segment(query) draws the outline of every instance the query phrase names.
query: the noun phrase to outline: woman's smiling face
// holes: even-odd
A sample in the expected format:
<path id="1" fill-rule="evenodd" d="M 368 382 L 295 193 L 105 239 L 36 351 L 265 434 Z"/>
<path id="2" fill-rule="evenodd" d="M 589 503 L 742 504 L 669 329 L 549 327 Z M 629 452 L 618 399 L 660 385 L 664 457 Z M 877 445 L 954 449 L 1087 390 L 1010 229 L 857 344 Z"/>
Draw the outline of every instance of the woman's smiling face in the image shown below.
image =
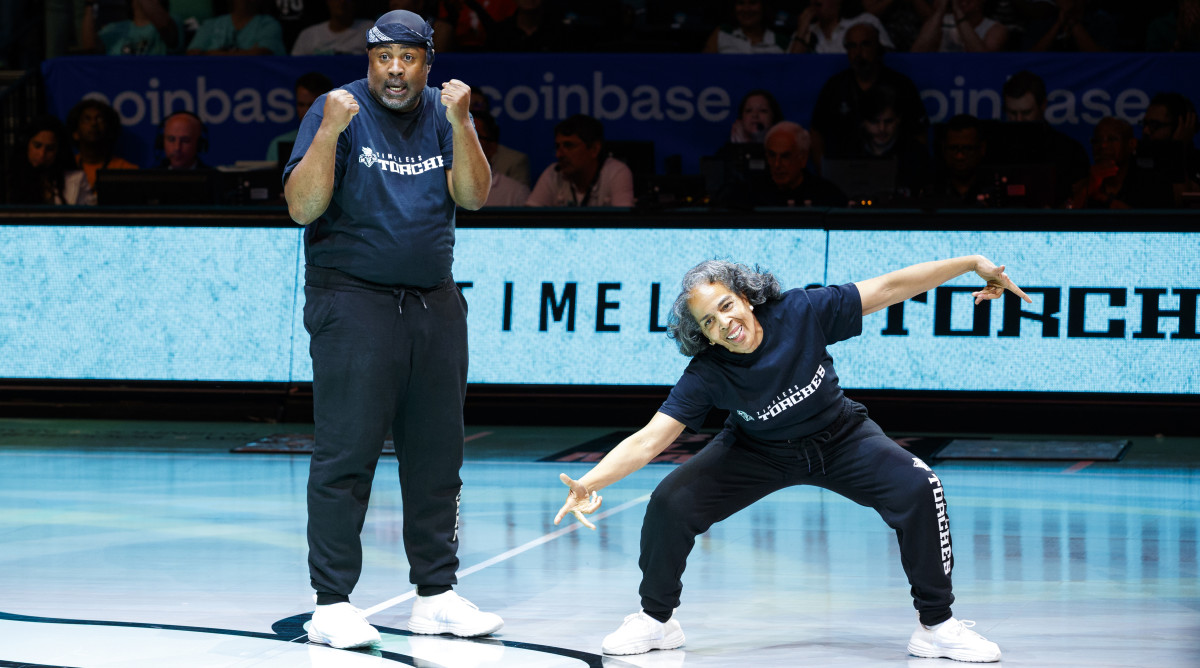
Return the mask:
<path id="1" fill-rule="evenodd" d="M 753 312 L 753 306 L 742 296 L 721 283 L 709 283 L 696 286 L 690 291 L 688 299 L 689 310 L 710 342 L 736 353 L 749 353 L 756 349 L 762 340 L 762 330 Z"/>

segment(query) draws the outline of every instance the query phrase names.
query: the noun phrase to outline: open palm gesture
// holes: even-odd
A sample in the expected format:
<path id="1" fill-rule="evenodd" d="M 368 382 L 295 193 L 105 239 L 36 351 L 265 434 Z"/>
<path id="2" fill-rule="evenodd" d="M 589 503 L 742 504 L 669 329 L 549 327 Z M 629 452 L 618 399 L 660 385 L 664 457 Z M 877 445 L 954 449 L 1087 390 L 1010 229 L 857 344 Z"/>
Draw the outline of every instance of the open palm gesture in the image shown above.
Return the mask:
<path id="1" fill-rule="evenodd" d="M 571 489 L 565 502 L 554 519 L 554 524 L 558 525 L 569 512 L 581 523 L 590 529 L 595 530 L 596 526 L 583 515 L 591 515 L 601 506 L 602 498 L 595 492 L 589 493 L 585 486 L 564 473 L 559 475 L 561 481 Z"/>

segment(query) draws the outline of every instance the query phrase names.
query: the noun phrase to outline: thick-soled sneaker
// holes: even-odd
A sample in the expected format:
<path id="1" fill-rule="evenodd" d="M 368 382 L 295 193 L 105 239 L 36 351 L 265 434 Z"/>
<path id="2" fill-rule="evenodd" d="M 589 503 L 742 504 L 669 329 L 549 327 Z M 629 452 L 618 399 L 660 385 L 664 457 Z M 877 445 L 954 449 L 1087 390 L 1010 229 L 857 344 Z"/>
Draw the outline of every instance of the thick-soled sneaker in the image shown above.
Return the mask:
<path id="1" fill-rule="evenodd" d="M 666 650 L 678 648 L 684 644 L 685 637 L 678 622 L 673 617 L 664 624 L 640 611 L 625 617 L 623 623 L 617 630 L 605 637 L 602 643 L 602 653 L 612 655 L 630 655 L 644 653 L 655 649 Z"/>
<path id="2" fill-rule="evenodd" d="M 434 596 L 417 596 L 414 602 L 411 616 L 407 626 L 411 632 L 421 634 L 437 634 L 448 633 L 462 637 L 471 637 L 487 635 L 499 630 L 503 625 L 503 621 L 498 615 L 481 611 L 475 605 L 451 590 Z"/>
<path id="3" fill-rule="evenodd" d="M 345 602 L 328 605 L 317 605 L 308 626 L 308 637 L 311 642 L 325 644 L 338 649 L 365 647 L 377 647 L 382 643 L 378 631 L 367 622 L 360 610 Z"/>
<path id="4" fill-rule="evenodd" d="M 969 629 L 976 624 L 972 621 L 961 621 L 953 618 L 933 627 L 927 627 L 919 624 L 908 642 L 908 651 L 915 656 L 929 658 L 946 658 L 967 662 L 998 662 L 1001 658 L 1001 652 L 997 644 Z"/>

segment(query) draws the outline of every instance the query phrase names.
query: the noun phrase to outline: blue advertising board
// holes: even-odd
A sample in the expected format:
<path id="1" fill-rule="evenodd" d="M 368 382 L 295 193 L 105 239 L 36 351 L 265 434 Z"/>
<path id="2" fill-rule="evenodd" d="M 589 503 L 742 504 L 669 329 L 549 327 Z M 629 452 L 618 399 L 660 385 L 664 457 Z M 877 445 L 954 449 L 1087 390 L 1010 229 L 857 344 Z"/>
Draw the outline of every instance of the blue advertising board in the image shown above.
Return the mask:
<path id="1" fill-rule="evenodd" d="M 534 176 L 553 161 L 553 126 L 563 118 L 582 111 L 603 120 L 609 140 L 654 141 L 660 171 L 665 157 L 679 154 L 684 173 L 697 173 L 701 156 L 713 154 L 727 139 L 740 97 L 753 88 L 767 88 L 778 96 L 786 117 L 807 126 L 822 83 L 849 64 L 843 55 L 590 54 L 439 54 L 428 79 L 431 86 L 455 78 L 481 88 L 490 99 L 505 144 L 529 154 Z M 120 151 L 146 168 L 162 160 L 153 147 L 158 125 L 169 110 L 186 109 L 197 113 L 207 122 L 211 146 L 205 162 L 217 165 L 264 158 L 271 139 L 297 127 L 292 83 L 304 72 L 320 71 L 339 84 L 365 77 L 367 60 L 363 56 L 253 57 L 63 57 L 43 63 L 49 109 L 62 118 L 83 97 L 101 98 L 116 108 L 126 131 Z M 1200 77 L 1179 75 L 1200 70 L 1200 55 L 1184 53 L 1108 54 L 888 54 L 886 64 L 914 79 L 934 123 L 964 112 L 988 119 L 1002 116 L 1001 89 L 1006 78 L 1025 68 L 1039 74 L 1048 83 L 1047 121 L 1087 146 L 1093 126 L 1106 115 L 1138 122 L 1155 92 L 1176 91 L 1200 101 Z"/>

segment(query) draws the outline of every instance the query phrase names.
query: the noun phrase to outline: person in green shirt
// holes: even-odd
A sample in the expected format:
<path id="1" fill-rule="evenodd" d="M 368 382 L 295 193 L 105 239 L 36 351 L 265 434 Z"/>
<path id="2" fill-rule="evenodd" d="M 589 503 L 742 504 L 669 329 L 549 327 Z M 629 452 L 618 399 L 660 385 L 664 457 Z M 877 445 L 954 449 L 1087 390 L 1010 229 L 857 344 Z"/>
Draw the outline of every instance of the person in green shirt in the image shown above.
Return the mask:
<path id="1" fill-rule="evenodd" d="M 182 31 L 160 0 L 128 0 L 129 19 L 97 26 L 97 4 L 94 0 L 89 3 L 82 20 L 80 46 L 83 51 L 108 55 L 165 55 L 178 52 L 181 46 Z"/>
<path id="2" fill-rule="evenodd" d="M 260 10 L 260 0 L 230 0 L 231 13 L 206 20 L 200 27 L 187 48 L 187 55 L 287 55 L 282 36 L 282 27 L 276 19 Z"/>

